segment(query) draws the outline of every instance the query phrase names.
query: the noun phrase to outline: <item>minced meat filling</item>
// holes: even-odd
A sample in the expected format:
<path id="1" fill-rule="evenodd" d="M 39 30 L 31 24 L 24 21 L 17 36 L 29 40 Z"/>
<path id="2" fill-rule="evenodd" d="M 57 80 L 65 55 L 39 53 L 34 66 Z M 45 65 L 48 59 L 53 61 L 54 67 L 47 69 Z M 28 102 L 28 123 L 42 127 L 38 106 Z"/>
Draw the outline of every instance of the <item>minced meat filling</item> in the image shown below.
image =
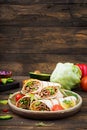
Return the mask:
<path id="1" fill-rule="evenodd" d="M 40 83 L 36 81 L 31 81 L 27 83 L 26 88 L 27 92 L 32 92 L 38 89 L 40 85 Z"/>
<path id="2" fill-rule="evenodd" d="M 29 109 L 30 103 L 30 98 L 28 97 L 24 97 L 26 98 L 21 98 L 23 99 L 19 100 L 18 105 L 18 107 L 25 109 Z"/>
<path id="3" fill-rule="evenodd" d="M 41 90 L 40 94 L 39 94 L 41 98 L 43 98 L 55 95 L 56 92 L 57 94 L 58 89 L 57 88 L 53 86 L 48 86 L 50 87 L 47 87 Z"/>
<path id="4" fill-rule="evenodd" d="M 50 111 L 50 110 L 47 106 L 47 105 L 42 102 L 35 102 L 37 103 L 33 104 L 35 110 L 38 111 Z"/>

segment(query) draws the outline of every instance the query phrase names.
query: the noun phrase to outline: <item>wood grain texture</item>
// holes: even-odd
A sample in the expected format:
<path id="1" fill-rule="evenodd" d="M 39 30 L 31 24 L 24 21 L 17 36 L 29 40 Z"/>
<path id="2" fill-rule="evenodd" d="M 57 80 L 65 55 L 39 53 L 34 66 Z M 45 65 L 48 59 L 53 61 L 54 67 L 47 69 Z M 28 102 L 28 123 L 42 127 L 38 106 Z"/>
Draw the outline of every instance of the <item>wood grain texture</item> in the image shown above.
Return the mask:
<path id="1" fill-rule="evenodd" d="M 31 0 L 10 0 L 4 1 L 6 0 L 0 0 L 0 69 L 10 69 L 13 71 L 14 75 L 27 75 L 29 71 L 33 71 L 37 69 L 43 72 L 51 73 L 55 66 L 57 62 L 71 62 L 75 63 L 79 62 L 84 63 L 82 62 L 87 63 L 87 1 L 85 0 Z"/>
<path id="2" fill-rule="evenodd" d="M 1 27 L 1 31 L 0 36 L 1 36 L 0 41 L 1 39 L 1 44 L 0 52 L 3 53 L 3 52 L 8 53 L 12 53 L 12 54 L 16 52 L 17 53 L 40 53 L 38 54 L 45 53 L 45 54 L 48 53 L 65 54 L 87 54 L 87 45 L 86 47 L 87 41 L 87 30 L 86 26 L 85 28 L 79 27 L 81 28 L 71 27 L 64 28 L 62 27 L 57 28 L 47 27 L 41 27 L 37 28 L 29 27 L 10 27 L 5 26 L 7 27 Z M 8 45 L 9 43 L 9 47 Z"/>
<path id="3" fill-rule="evenodd" d="M 2 69 L 9 70 L 9 69 L 13 71 L 13 75 L 29 75 L 29 71 L 32 71 L 39 70 L 44 73 L 52 73 L 52 71 L 53 71 L 55 67 L 58 62 L 65 62 L 80 63 L 87 63 L 87 55 L 72 55 L 68 54 L 70 55 L 60 54 L 62 55 L 58 54 L 31 54 L 33 53 L 29 54 L 14 54 L 8 53 L 10 54 L 5 54 L 4 57 L 2 53 L 2 55 L 0 55 L 1 62 L 0 60 L 0 69 Z"/>
<path id="4" fill-rule="evenodd" d="M 41 4 L 23 5 L 11 5 L 7 4 L 3 5 L 3 3 L 0 7 L 1 11 L 0 16 L 0 25 L 10 25 L 25 26 L 46 27 L 55 27 L 62 26 L 66 27 L 77 26 L 87 26 L 87 6 L 86 4 L 82 4 L 81 6 L 77 4 L 77 5 L 70 4 L 70 5 L 68 4 L 64 5 L 66 4 L 59 5 L 61 4 L 55 4 L 51 5 L 47 4 Z"/>
<path id="5" fill-rule="evenodd" d="M 3 4 L 24 4 L 22 5 L 27 4 L 46 4 L 44 3 L 49 4 L 79 4 L 77 3 L 82 4 L 86 4 L 87 2 L 87 0 L 25 0 L 27 1 L 23 0 L 5 0 L 7 1 L 3 0 L 0 0 L 0 3 Z"/>

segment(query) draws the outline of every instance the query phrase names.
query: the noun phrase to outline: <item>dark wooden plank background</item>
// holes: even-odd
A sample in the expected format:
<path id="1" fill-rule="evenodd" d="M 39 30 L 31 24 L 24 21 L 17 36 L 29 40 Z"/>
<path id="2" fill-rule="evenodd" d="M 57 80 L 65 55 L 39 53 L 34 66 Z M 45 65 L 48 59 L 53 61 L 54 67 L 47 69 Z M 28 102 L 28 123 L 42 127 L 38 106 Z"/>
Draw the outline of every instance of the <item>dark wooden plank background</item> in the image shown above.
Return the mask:
<path id="1" fill-rule="evenodd" d="M 50 73 L 52 72 L 55 67 L 56 63 L 60 62 L 87 63 L 87 0 L 0 0 L 0 69 L 5 69 L 9 70 L 9 69 L 13 71 L 13 75 L 28 75 L 29 70 L 30 71 L 39 70 L 43 72 Z"/>

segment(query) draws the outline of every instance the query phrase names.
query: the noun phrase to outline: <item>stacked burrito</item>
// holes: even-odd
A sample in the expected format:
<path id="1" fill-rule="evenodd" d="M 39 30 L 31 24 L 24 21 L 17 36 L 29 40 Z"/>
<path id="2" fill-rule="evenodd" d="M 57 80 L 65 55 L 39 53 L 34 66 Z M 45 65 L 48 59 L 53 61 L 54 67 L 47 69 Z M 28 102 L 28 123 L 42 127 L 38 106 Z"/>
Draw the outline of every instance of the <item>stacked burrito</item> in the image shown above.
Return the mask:
<path id="1" fill-rule="evenodd" d="M 28 79 L 27 81 L 26 79 L 24 83 L 23 81 L 23 86 L 21 92 L 24 96 L 21 98 L 16 102 L 16 106 L 23 109 L 26 109 L 34 111 L 52 111 L 53 106 L 58 105 L 60 105 L 63 109 L 67 109 L 72 107 L 76 105 L 77 104 L 77 100 L 75 96 L 67 96 L 64 91 L 60 91 L 63 89 L 61 89 L 61 85 L 59 83 L 55 83 L 51 82 L 43 81 L 36 79 Z"/>

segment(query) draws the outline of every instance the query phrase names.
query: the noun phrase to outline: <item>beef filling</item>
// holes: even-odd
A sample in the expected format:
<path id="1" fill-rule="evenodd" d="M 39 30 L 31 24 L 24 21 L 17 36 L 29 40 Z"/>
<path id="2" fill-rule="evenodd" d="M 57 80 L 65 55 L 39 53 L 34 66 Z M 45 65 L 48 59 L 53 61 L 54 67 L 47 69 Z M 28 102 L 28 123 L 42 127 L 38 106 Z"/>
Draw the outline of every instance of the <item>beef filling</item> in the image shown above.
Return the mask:
<path id="1" fill-rule="evenodd" d="M 41 90 L 40 94 L 39 94 L 41 98 L 44 98 L 55 95 L 57 93 L 58 89 L 56 87 L 52 86 L 49 86 Z"/>

